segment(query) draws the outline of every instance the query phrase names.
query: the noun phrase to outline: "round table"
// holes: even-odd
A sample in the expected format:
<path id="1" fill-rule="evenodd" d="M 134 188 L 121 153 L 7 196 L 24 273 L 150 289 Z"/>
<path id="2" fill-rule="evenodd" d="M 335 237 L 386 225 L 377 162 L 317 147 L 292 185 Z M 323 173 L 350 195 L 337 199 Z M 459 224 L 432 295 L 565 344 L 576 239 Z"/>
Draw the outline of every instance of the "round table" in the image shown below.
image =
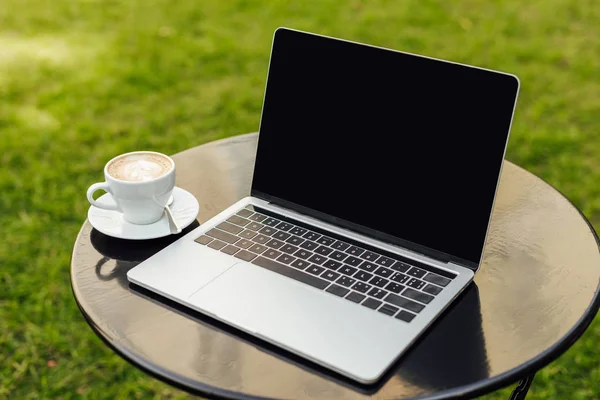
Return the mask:
<path id="1" fill-rule="evenodd" d="M 354 399 L 371 397 L 381 399 L 470 397 L 489 392 L 521 380 L 513 398 L 524 397 L 534 373 L 564 352 L 585 330 L 597 312 L 599 304 L 600 256 L 597 236 L 585 218 L 565 197 L 537 177 L 509 162 L 505 161 L 482 264 L 473 283 L 375 386 L 360 385 L 259 340 L 231 329 L 226 325 L 143 291 L 133 290 L 126 279 L 127 271 L 180 236 L 144 241 L 129 241 L 108 237 L 97 231 L 86 220 L 76 240 L 71 261 L 71 282 L 75 298 L 88 323 L 104 342 L 124 358 L 152 375 L 190 392 L 213 398 L 281 398 Z M 193 193 L 200 202 L 198 221 L 184 231 L 183 235 L 249 193 L 257 142 L 257 134 L 248 134 L 202 145 L 172 156 L 177 166 L 177 185 Z"/>

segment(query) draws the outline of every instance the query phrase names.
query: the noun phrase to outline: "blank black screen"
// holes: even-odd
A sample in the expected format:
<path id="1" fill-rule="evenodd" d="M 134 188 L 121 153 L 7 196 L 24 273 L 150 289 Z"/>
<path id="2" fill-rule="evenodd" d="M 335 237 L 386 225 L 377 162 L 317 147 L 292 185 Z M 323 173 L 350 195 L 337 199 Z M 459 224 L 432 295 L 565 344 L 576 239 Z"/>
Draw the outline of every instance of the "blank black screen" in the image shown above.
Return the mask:
<path id="1" fill-rule="evenodd" d="M 259 143 L 252 188 L 253 192 L 295 204 L 377 232 L 464 260 L 479 264 L 498 180 L 519 85 L 514 76 L 279 28 L 275 35 L 260 128 Z"/>

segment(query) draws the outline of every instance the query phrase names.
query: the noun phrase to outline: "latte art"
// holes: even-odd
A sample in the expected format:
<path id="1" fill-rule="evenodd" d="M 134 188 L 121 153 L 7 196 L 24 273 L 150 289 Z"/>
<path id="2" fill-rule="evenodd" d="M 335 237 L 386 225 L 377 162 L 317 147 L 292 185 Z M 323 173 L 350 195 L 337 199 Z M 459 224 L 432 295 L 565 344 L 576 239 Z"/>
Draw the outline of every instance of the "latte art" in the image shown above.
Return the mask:
<path id="1" fill-rule="evenodd" d="M 172 166 L 169 159 L 160 155 L 152 153 L 138 153 L 123 156 L 110 163 L 107 168 L 108 173 L 113 177 L 120 180 L 134 182 L 146 181 L 158 178 L 171 170 Z"/>

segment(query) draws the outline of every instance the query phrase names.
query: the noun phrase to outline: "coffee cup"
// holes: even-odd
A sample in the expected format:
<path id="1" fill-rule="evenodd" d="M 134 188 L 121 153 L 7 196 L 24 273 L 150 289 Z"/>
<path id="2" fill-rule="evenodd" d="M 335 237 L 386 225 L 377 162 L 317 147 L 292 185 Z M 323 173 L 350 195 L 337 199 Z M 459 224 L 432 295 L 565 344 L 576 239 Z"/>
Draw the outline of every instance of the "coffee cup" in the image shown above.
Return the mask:
<path id="1" fill-rule="evenodd" d="M 172 195 L 175 184 L 175 162 L 169 157 L 160 153 L 148 151 L 138 151 L 120 155 L 110 160 L 104 168 L 105 182 L 92 184 L 87 191 L 87 199 L 93 206 L 103 209 L 121 212 L 125 220 L 134 224 L 150 224 L 156 222 L 162 217 L 164 209 Z M 93 194 L 98 190 L 103 190 L 112 195 L 115 204 L 101 202 L 93 199 Z"/>

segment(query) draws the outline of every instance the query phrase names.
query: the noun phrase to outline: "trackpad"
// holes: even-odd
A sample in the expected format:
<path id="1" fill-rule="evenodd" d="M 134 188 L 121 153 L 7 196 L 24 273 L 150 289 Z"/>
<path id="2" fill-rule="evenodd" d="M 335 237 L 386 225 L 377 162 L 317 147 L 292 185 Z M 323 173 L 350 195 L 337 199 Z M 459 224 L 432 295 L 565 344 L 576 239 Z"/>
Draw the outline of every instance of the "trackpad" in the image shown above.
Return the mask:
<path id="1" fill-rule="evenodd" d="M 308 286 L 262 268 L 245 262 L 238 262 L 231 268 L 190 297 L 190 303 L 246 331 L 254 333 L 273 333 L 273 325 L 280 325 L 289 326 L 289 323 L 296 324 L 302 320 L 306 323 L 314 323 L 324 311 L 323 306 L 318 300 L 323 298 L 321 292 Z M 329 300 L 327 295 L 325 300 Z"/>
<path id="2" fill-rule="evenodd" d="M 190 297 L 188 301 L 194 307 L 209 313 L 220 320 L 314 360 L 320 360 L 329 366 L 347 370 L 354 370 L 357 376 L 373 374 L 381 367 L 381 361 L 394 356 L 384 344 L 389 343 L 398 344 L 398 321 L 330 294 L 249 263 L 241 261 Z M 380 343 L 381 346 L 364 346 L 368 343 Z"/>
<path id="3" fill-rule="evenodd" d="M 148 287 L 168 297 L 187 297 L 223 273 L 238 261 L 228 255 L 191 241 L 182 240 L 165 249 L 129 271 L 127 275 L 130 281 L 144 287 Z"/>

